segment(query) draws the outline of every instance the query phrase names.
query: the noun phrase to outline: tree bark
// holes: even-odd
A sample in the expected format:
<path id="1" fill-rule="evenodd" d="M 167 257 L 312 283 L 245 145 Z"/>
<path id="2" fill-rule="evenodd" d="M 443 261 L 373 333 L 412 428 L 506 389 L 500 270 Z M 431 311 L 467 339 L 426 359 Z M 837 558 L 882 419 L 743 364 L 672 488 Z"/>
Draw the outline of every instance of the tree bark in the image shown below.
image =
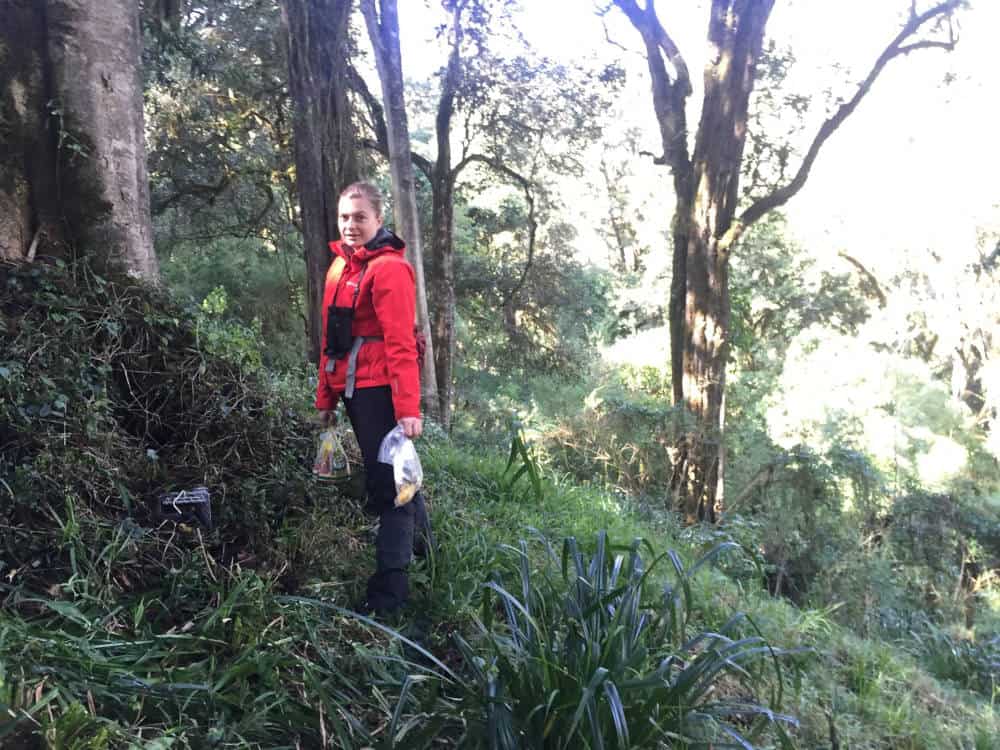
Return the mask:
<path id="1" fill-rule="evenodd" d="M 444 78 L 435 122 L 436 128 L 437 157 L 432 169 L 431 181 L 432 193 L 432 256 L 436 272 L 431 285 L 434 307 L 432 312 L 436 375 L 440 404 L 440 418 L 445 429 L 450 429 L 453 397 L 453 368 L 455 345 L 455 323 L 456 301 L 454 281 L 453 218 L 454 210 L 454 191 L 457 175 L 451 166 L 451 125 L 454 113 L 454 102 L 461 75 L 461 13 L 465 3 L 458 2 L 453 11 L 452 46 Z"/>
<path id="2" fill-rule="evenodd" d="M 374 0 L 362 0 L 361 7 L 374 51 L 385 104 L 386 137 L 391 176 L 395 221 L 407 245 L 408 258 L 415 270 L 416 282 L 416 323 L 424 334 L 427 346 L 421 376 L 422 399 L 427 412 L 436 418 L 441 419 L 441 405 L 437 383 L 437 367 L 434 355 L 435 348 L 428 309 L 421 234 L 416 197 L 416 186 L 405 101 L 399 33 L 397 0 L 380 0 L 378 12 Z"/>
<path id="3" fill-rule="evenodd" d="M 728 285 L 728 252 L 719 246 L 719 239 L 728 230 L 736 214 L 740 168 L 746 136 L 749 99 L 754 80 L 754 67 L 761 48 L 766 25 L 774 0 L 713 0 L 708 38 L 714 53 L 706 68 L 704 103 L 692 162 L 694 195 L 689 214 L 686 271 L 687 282 L 682 364 L 684 404 L 693 421 L 682 438 L 680 456 L 683 468 L 674 487 L 676 502 L 688 520 L 716 520 L 724 504 L 723 480 L 725 463 L 724 410 L 726 364 L 729 350 L 730 304 Z"/>
<path id="4" fill-rule="evenodd" d="M 325 278 L 331 259 L 328 242 L 338 237 L 337 202 L 340 188 L 358 179 L 359 170 L 355 145 L 355 134 L 348 96 L 347 66 L 348 60 L 348 25 L 351 8 L 351 0 L 282 0 L 282 10 L 288 38 L 289 86 L 295 109 L 294 136 L 298 200 L 300 207 L 307 278 L 307 321 L 308 357 L 318 363 L 322 328 L 322 303 Z"/>
<path id="5" fill-rule="evenodd" d="M 93 263 L 124 265 L 130 272 L 151 280 L 158 279 L 158 264 L 153 250 L 140 75 L 141 42 L 138 6 L 133 0 L 109 0 L 99 6 L 84 0 L 11 0 L 0 5 L 0 72 L 4 81 L 0 113 L 5 131 L 0 153 L 0 256 L 9 259 L 29 258 L 38 252 L 64 256 L 74 253 Z"/>

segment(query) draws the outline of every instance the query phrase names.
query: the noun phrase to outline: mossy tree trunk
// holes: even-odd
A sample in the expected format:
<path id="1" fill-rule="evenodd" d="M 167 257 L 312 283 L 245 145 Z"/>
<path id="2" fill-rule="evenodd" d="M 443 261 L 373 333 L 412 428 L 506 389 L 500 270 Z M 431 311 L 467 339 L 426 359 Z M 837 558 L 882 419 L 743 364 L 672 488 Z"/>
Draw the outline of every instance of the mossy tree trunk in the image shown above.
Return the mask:
<path id="1" fill-rule="evenodd" d="M 340 189 L 358 179 L 359 171 L 352 114 L 348 97 L 347 71 L 351 0 L 283 0 L 282 7 L 288 38 L 289 86 L 295 109 L 294 130 L 297 196 L 300 208 L 307 278 L 307 318 L 308 354 L 311 361 L 318 363 L 322 328 L 322 303 L 325 278 L 331 259 L 328 242 L 338 237 L 337 204 Z"/>
<path id="2" fill-rule="evenodd" d="M 131 272 L 151 280 L 158 279 L 158 264 L 153 250 L 140 75 L 141 42 L 138 3 L 134 0 L 107 0 L 101 4 L 84 0 L 6 0 L 0 4 L 0 78 L 3 82 L 0 106 L 0 257 L 10 260 L 33 259 L 38 253 L 53 256 L 82 256 L 93 262 L 123 265 Z"/>

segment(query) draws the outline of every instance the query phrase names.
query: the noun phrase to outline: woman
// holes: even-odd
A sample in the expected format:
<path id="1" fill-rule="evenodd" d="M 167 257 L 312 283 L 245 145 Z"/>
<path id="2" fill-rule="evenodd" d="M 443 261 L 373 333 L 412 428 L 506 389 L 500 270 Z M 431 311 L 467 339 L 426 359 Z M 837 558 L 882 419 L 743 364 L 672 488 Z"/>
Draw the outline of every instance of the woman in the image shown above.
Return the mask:
<path id="1" fill-rule="evenodd" d="M 369 508 L 380 516 L 376 545 L 376 570 L 367 583 L 367 596 L 359 608 L 382 615 L 402 607 L 409 595 L 407 568 L 416 545 L 417 554 L 426 549 L 430 533 L 424 501 L 420 493 L 400 508 L 393 507 L 396 493 L 392 467 L 377 461 L 379 447 L 386 434 L 400 424 L 408 438 L 417 438 L 421 433 L 419 368 L 414 330 L 415 302 L 414 270 L 404 258 L 405 243 L 382 225 L 382 195 L 372 184 L 361 182 L 349 185 L 339 196 L 338 225 L 342 240 L 329 243 L 334 259 L 326 280 L 323 307 L 323 344 L 315 405 L 324 424 L 334 424 L 337 401 L 342 399 L 363 455 Z"/>

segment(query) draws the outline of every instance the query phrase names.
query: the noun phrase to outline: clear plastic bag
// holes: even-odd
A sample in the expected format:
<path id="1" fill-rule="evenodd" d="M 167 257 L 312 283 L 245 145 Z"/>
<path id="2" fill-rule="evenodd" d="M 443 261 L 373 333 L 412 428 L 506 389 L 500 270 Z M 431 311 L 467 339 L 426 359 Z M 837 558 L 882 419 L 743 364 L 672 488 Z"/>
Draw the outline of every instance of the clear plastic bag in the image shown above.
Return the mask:
<path id="1" fill-rule="evenodd" d="M 341 478 L 349 475 L 349 466 L 345 449 L 335 431 L 331 430 L 325 430 L 318 436 L 316 457 L 314 461 L 313 472 L 317 478 L 330 479 Z"/>
<path id="2" fill-rule="evenodd" d="M 397 494 L 394 503 L 396 507 L 400 507 L 411 501 L 417 491 L 421 488 L 423 476 L 421 464 L 414 445 L 410 439 L 406 437 L 401 426 L 397 426 L 385 436 L 380 446 L 378 457 L 379 462 L 392 465 L 394 474 L 394 478 Z"/>

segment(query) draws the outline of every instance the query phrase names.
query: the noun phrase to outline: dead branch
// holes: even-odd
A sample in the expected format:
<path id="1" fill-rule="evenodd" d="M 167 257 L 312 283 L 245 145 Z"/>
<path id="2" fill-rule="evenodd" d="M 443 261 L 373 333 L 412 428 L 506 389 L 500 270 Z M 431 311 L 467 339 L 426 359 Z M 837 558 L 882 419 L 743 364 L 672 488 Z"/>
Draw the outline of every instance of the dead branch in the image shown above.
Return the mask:
<path id="1" fill-rule="evenodd" d="M 35 232 L 31 243 L 28 249 L 26 257 L 26 262 L 31 263 L 35 259 L 42 232 L 42 227 L 40 224 Z"/>
<path id="2" fill-rule="evenodd" d="M 872 272 L 863 265 L 860 261 L 843 251 L 839 251 L 838 256 L 846 260 L 858 270 L 864 279 L 868 282 L 879 302 L 879 308 L 885 308 L 887 304 L 887 299 L 877 279 Z"/>

